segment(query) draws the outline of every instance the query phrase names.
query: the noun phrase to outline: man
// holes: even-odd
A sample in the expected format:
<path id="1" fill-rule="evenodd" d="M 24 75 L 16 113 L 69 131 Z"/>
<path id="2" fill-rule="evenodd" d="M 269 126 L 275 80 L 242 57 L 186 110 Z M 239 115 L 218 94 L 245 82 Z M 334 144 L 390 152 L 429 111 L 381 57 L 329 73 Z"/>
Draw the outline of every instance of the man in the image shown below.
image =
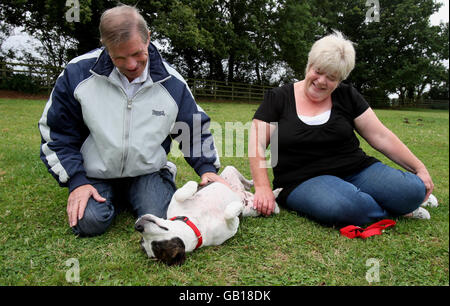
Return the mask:
<path id="1" fill-rule="evenodd" d="M 146 22 L 135 7 L 123 5 L 104 11 L 99 26 L 103 47 L 73 59 L 59 76 L 39 123 L 42 140 L 41 147 L 41 158 L 60 185 L 70 188 L 67 206 L 69 223 L 75 234 L 82 236 L 94 236 L 106 232 L 123 201 L 131 206 L 137 217 L 149 213 L 165 218 L 168 205 L 175 190 L 176 167 L 167 160 L 172 138 L 183 136 L 180 145 L 187 161 L 201 177 L 201 185 L 211 181 L 222 181 L 217 173 L 220 164 L 208 126 L 210 119 L 196 103 L 184 79 L 164 61 L 150 40 L 150 35 Z"/>

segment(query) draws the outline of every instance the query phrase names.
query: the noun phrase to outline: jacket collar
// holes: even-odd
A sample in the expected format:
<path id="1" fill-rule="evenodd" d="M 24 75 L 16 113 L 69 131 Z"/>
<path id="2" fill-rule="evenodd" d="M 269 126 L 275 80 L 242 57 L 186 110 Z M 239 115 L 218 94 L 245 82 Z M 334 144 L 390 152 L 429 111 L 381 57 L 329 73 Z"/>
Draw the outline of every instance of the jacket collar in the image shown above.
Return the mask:
<path id="1" fill-rule="evenodd" d="M 155 83 L 165 79 L 169 77 L 170 75 L 164 65 L 163 60 L 160 54 L 154 45 L 150 42 L 148 50 L 149 55 L 148 58 L 149 63 L 148 68 L 148 72 L 154 84 Z M 111 73 L 114 68 L 114 65 L 106 49 L 107 48 L 102 47 L 103 50 L 91 70 L 95 73 L 101 75 L 108 77 Z"/>

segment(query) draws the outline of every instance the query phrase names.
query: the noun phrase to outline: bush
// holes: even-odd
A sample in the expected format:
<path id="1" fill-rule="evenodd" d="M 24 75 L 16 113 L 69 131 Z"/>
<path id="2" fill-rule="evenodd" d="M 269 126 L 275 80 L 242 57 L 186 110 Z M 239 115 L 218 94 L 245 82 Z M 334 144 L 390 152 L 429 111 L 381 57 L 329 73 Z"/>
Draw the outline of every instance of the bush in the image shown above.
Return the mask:
<path id="1" fill-rule="evenodd" d="M 23 92 L 28 93 L 38 93 L 42 92 L 42 87 L 43 82 L 41 78 L 24 74 L 10 74 L 7 78 L 2 80 L 0 84 L 0 89 L 11 90 Z"/>

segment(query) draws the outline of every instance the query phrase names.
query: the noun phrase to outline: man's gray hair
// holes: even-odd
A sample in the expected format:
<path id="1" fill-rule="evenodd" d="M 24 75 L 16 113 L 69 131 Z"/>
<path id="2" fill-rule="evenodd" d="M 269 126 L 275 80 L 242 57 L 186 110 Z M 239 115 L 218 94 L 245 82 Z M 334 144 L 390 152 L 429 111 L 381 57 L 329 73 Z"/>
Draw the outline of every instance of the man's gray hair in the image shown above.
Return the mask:
<path id="1" fill-rule="evenodd" d="M 136 7 L 125 5 L 120 5 L 113 8 L 106 10 L 102 15 L 100 19 L 99 32 L 100 30 L 100 41 L 105 47 L 118 45 L 119 44 L 128 41 L 136 29 L 138 33 L 141 36 L 143 43 L 147 43 L 149 31 L 147 24 L 145 20 Z"/>
<path id="2" fill-rule="evenodd" d="M 344 37 L 342 33 L 338 31 L 334 31 L 334 33 L 324 37 L 314 43 L 308 55 L 308 62 L 305 73 L 307 73 L 311 67 L 315 67 L 315 68 L 338 77 L 339 81 L 345 80 L 353 69 L 355 65 L 355 50 L 352 42 Z"/>

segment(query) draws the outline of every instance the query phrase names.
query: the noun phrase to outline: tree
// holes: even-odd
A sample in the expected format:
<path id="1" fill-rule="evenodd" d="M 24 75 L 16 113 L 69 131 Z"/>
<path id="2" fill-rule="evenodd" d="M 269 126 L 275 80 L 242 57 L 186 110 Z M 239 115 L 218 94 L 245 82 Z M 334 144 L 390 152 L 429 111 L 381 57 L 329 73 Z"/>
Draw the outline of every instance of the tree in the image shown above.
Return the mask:
<path id="1" fill-rule="evenodd" d="M 449 69 L 447 68 L 448 69 L 444 70 L 441 76 L 439 81 L 432 82 L 430 86 L 430 90 L 424 93 L 423 97 L 425 98 L 423 99 L 442 100 L 449 100 Z"/>
<path id="2" fill-rule="evenodd" d="M 340 1 L 321 1 L 317 6 L 316 13 L 322 16 L 321 24 L 329 31 L 335 29 L 341 31 L 351 40 L 355 42 L 356 56 L 356 65 L 348 80 L 364 95 L 386 97 L 392 93 L 397 93 L 402 101 L 408 98 L 414 99 L 420 96 L 426 88 L 443 70 L 442 60 L 448 59 L 448 31 L 446 36 L 442 27 L 430 26 L 429 17 L 438 10 L 441 4 L 437 3 L 433 0 L 396 0 L 380 2 L 379 22 L 366 20 L 369 8 L 364 0 L 342 0 Z M 447 53 L 442 51 L 447 44 Z"/>
<path id="3" fill-rule="evenodd" d="M 65 7 L 65 1 L 49 0 L 21 1 L 23 0 L 4 0 L 0 5 L 0 17 L 12 26 L 23 26 L 29 34 L 39 39 L 43 46 L 43 50 L 49 55 L 49 61 L 54 60 L 50 57 L 58 58 L 57 63 L 67 62 L 71 58 L 78 54 L 79 50 L 90 49 L 93 45 L 98 46 L 98 35 L 92 35 L 92 11 L 90 6 L 82 5 L 81 22 L 73 23 L 67 22 L 64 17 L 67 7 Z M 73 47 L 65 48 L 66 42 L 72 40 L 76 44 L 74 49 Z M 92 2 L 90 0 L 82 1 L 79 2 L 84 4 Z M 84 31 L 84 27 L 90 28 L 88 32 Z M 65 42 L 58 45 L 60 41 Z"/>
<path id="4" fill-rule="evenodd" d="M 447 68 L 441 63 L 448 58 L 448 23 L 437 26 L 430 26 L 429 17 L 440 8 L 440 4 L 433 0 L 402 0 L 380 1 L 379 22 L 367 20 L 367 15 L 373 7 L 366 6 L 367 0 L 302 0 L 154 0 L 138 2 L 138 6 L 147 21 L 152 32 L 152 39 L 167 43 L 167 48 L 163 50 L 163 56 L 188 78 L 196 77 L 220 80 L 265 83 L 274 81 L 274 74 L 280 80 L 288 82 L 303 78 L 309 50 L 314 41 L 335 29 L 340 31 L 355 43 L 357 65 L 348 79 L 360 92 L 368 96 L 386 97 L 397 92 L 401 100 L 418 99 L 431 88 L 448 87 Z M 0 4 L 0 19 L 7 24 L 24 26 L 27 31 L 43 42 L 43 52 L 55 65 L 60 65 L 75 56 L 82 54 L 99 46 L 98 24 L 101 14 L 105 9 L 115 6 L 118 2 L 110 0 L 80 0 L 80 22 L 68 22 L 64 16 L 68 9 L 62 0 L 3 0 Z M 136 0 L 121 0 L 126 4 L 134 5 Z"/>
<path id="5" fill-rule="evenodd" d="M 8 36 L 8 35 L 11 30 L 11 29 L 10 25 L 0 20 L 0 61 L 3 59 L 4 55 L 2 50 L 1 47 Z"/>
<path id="6" fill-rule="evenodd" d="M 170 49 L 164 52 L 165 57 L 183 71 L 191 78 L 198 76 L 204 70 L 203 64 L 205 53 L 216 54 L 218 50 L 214 43 L 214 37 L 210 29 L 217 29 L 218 24 L 208 17 L 208 12 L 215 13 L 212 9 L 214 5 L 214 0 L 200 0 L 190 1 L 172 0 L 166 2 L 159 7 L 158 16 L 151 25 L 154 30 L 155 38 L 163 39 L 166 38 L 170 41 Z"/>
<path id="7" fill-rule="evenodd" d="M 278 47 L 278 55 L 279 59 L 285 61 L 293 71 L 295 78 L 302 79 L 305 75 L 305 70 L 309 51 L 312 45 L 317 38 L 322 36 L 326 33 L 325 28 L 320 25 L 321 18 L 313 15 L 319 11 L 314 11 L 315 1 L 305 1 L 286 0 L 280 1 L 275 28 L 275 33 L 274 37 Z"/>
<path id="8" fill-rule="evenodd" d="M 171 48 L 164 55 L 184 71 L 189 77 L 196 76 L 206 77 L 218 80 L 256 82 L 260 83 L 269 81 L 269 74 L 276 60 L 274 51 L 273 30 L 272 24 L 274 19 L 276 1 L 268 0 L 241 1 L 231 0 L 197 0 L 193 1 L 181 0 L 173 0 L 166 3 L 160 10 L 154 24 L 157 39 L 168 38 Z"/>
<path id="9" fill-rule="evenodd" d="M 276 17 L 276 11 L 277 5 L 276 1 L 268 0 L 240 1 L 235 1 L 224 1 L 227 12 L 229 27 L 232 31 L 229 32 L 230 49 L 228 59 L 228 81 L 236 80 L 245 82 L 268 83 L 270 76 L 268 74 L 276 63 L 275 42 L 273 38 L 274 34 L 274 21 Z"/>

